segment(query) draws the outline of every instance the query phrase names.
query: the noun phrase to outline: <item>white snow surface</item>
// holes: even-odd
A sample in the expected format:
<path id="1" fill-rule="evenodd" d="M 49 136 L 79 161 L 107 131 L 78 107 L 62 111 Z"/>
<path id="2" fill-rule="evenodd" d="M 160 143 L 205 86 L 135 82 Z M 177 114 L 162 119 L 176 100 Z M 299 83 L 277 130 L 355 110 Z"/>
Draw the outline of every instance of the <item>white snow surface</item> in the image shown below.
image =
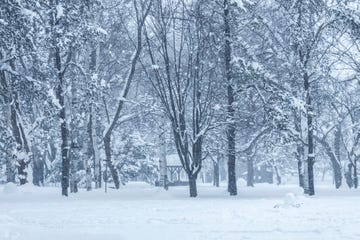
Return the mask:
<path id="1" fill-rule="evenodd" d="M 331 186 L 317 186 L 317 195 L 313 197 L 305 197 L 296 185 L 280 185 L 258 184 L 253 188 L 239 187 L 239 195 L 235 197 L 228 196 L 225 186 L 218 188 L 208 185 L 198 184 L 199 197 L 195 199 L 189 199 L 187 187 L 174 187 L 166 191 L 161 188 L 151 186 L 145 183 L 133 182 L 118 190 L 110 189 L 107 194 L 103 190 L 94 190 L 90 192 L 80 189 L 80 193 L 71 195 L 67 198 L 60 196 L 60 187 L 35 187 L 30 185 L 18 187 L 7 185 L 0 186 L 0 240 L 15 239 L 37 240 L 42 239 L 62 240 L 66 239 L 83 240 L 115 240 L 139 239 L 150 240 L 154 239 L 175 240 L 211 240 L 220 239 L 235 240 L 250 239 L 303 240 L 360 239 L 360 195 L 359 190 L 340 189 L 336 190 Z"/>

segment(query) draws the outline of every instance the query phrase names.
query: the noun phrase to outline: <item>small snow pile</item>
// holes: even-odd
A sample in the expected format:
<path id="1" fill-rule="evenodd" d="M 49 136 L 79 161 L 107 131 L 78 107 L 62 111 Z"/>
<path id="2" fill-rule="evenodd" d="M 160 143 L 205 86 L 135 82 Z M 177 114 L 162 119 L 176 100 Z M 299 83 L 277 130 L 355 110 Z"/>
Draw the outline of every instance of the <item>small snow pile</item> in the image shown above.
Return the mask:
<path id="1" fill-rule="evenodd" d="M 4 186 L 3 191 L 3 193 L 6 194 L 14 194 L 18 192 L 18 190 L 16 184 L 12 183 L 8 183 Z"/>
<path id="2" fill-rule="evenodd" d="M 246 187 L 247 185 L 247 183 L 245 179 L 239 178 L 237 181 L 237 186 L 240 187 Z"/>
<path id="3" fill-rule="evenodd" d="M 298 201 L 298 197 L 293 193 L 287 193 L 284 198 L 283 201 L 283 203 L 277 204 L 273 207 L 276 208 L 288 208 L 293 207 L 298 208 L 303 204 Z"/>

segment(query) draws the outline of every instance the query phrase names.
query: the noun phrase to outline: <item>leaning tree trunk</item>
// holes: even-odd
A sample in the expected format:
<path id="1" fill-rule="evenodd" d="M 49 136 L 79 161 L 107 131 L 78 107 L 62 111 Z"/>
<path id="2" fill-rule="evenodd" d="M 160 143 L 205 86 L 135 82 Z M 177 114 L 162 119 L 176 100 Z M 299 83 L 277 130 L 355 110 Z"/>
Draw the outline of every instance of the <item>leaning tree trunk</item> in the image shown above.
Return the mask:
<path id="1" fill-rule="evenodd" d="M 333 171 L 335 186 L 337 189 L 341 187 L 342 181 L 342 175 L 340 157 L 340 152 L 339 144 L 340 139 L 339 136 L 335 135 L 335 140 L 334 145 L 335 151 L 333 151 L 331 147 L 327 141 L 323 138 L 321 139 L 314 135 L 314 138 L 322 145 L 325 150 L 326 154 L 330 157 L 331 164 Z"/>
<path id="2" fill-rule="evenodd" d="M 20 113 L 21 113 L 19 104 L 18 93 L 15 88 L 16 76 L 11 76 L 11 82 L 9 85 L 6 80 L 6 75 L 4 71 L 2 71 L 1 76 L 1 84 L 5 90 L 9 91 L 9 93 L 4 99 L 6 103 L 10 105 L 10 121 L 12 133 L 16 143 L 16 153 L 14 156 L 16 163 L 20 185 L 27 183 L 27 173 L 26 169 L 27 165 L 30 161 L 28 159 L 30 151 L 25 131 L 24 131 Z M 11 69 L 15 72 L 15 65 L 13 59 L 10 63 Z"/>
<path id="3" fill-rule="evenodd" d="M 120 182 L 118 172 L 113 164 L 111 160 L 111 140 L 110 142 L 111 137 L 110 134 L 106 134 L 103 139 L 105 151 L 106 159 L 106 165 L 109 169 L 116 189 L 119 189 L 120 185 Z"/>
<path id="4" fill-rule="evenodd" d="M 26 169 L 28 163 L 30 162 L 28 158 L 29 157 L 30 149 L 27 140 L 26 134 L 23 128 L 23 125 L 19 114 L 20 112 L 18 97 L 16 91 L 13 96 L 13 102 L 10 107 L 11 115 L 11 122 L 13 134 L 15 138 L 17 145 L 17 152 L 18 154 L 16 156 L 18 172 L 18 176 L 20 183 L 20 185 L 27 183 L 27 174 L 28 176 Z"/>
<path id="5" fill-rule="evenodd" d="M 228 159 L 228 191 L 232 196 L 237 194 L 236 176 L 235 165 L 236 161 L 235 152 L 235 121 L 234 117 L 235 115 L 235 111 L 233 106 L 234 102 L 234 95 L 232 74 L 231 65 L 231 53 L 230 30 L 230 22 L 229 10 L 230 4 L 228 0 L 224 0 L 224 6 L 223 4 L 224 12 L 224 23 L 225 45 L 225 72 L 227 83 L 227 98 L 228 102 L 227 109 L 227 143 L 228 147 L 227 151 Z"/>
<path id="6" fill-rule="evenodd" d="M 142 16 L 141 20 L 139 17 L 137 24 L 137 33 L 136 48 L 130 62 L 130 68 L 126 77 L 124 86 L 121 93 L 117 106 L 115 114 L 106 130 L 104 131 L 103 138 L 104 145 L 106 158 L 106 163 L 107 167 L 109 167 L 114 183 L 116 189 L 120 188 L 120 182 L 118 173 L 116 168 L 113 164 L 111 158 L 111 136 L 113 131 L 118 123 L 120 117 L 120 113 L 122 112 L 124 104 L 124 100 L 127 96 L 129 92 L 131 83 L 133 80 L 135 73 L 136 65 L 141 53 L 142 47 L 142 32 L 145 20 L 149 12 L 152 5 L 152 1 L 151 0 Z M 137 8 L 135 5 L 135 9 L 138 17 L 140 16 Z"/>
<path id="7" fill-rule="evenodd" d="M 13 135 L 15 139 L 17 146 L 17 153 L 15 156 L 18 173 L 18 176 L 20 184 L 21 185 L 25 184 L 27 181 L 26 162 L 24 158 L 25 154 L 24 156 L 23 142 L 20 129 L 20 123 L 18 122 L 17 113 L 15 105 L 17 100 L 15 100 L 15 102 L 11 104 L 10 108 L 11 110 L 11 123 Z"/>

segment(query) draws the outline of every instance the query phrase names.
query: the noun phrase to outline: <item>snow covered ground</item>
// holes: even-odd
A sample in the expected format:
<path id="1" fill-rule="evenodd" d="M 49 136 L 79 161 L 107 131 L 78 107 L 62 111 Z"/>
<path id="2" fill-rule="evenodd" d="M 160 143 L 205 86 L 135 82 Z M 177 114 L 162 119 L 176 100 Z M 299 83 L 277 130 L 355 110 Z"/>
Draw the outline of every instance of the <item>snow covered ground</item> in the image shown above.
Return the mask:
<path id="1" fill-rule="evenodd" d="M 0 239 L 50 240 L 77 239 L 93 240 L 152 239 L 176 240 L 225 239 L 233 240 L 258 239 L 294 240 L 301 239 L 339 239 L 356 240 L 360 239 L 360 192 L 356 190 L 341 189 L 337 191 L 331 186 L 317 186 L 317 195 L 311 198 L 303 196 L 301 190 L 295 185 L 288 185 L 278 186 L 265 184 L 257 185 L 253 188 L 240 187 L 238 197 L 228 197 L 225 186 L 218 189 L 208 185 L 199 185 L 199 197 L 195 199 L 188 198 L 188 191 L 186 187 L 175 187 L 166 192 L 162 189 L 153 187 L 143 183 L 131 183 L 117 191 L 111 188 L 106 195 L 103 190 L 87 192 L 83 190 L 78 194 L 65 198 L 60 196 L 60 189 L 48 187 L 38 188 L 31 186 L 18 187 L 0 186 Z"/>

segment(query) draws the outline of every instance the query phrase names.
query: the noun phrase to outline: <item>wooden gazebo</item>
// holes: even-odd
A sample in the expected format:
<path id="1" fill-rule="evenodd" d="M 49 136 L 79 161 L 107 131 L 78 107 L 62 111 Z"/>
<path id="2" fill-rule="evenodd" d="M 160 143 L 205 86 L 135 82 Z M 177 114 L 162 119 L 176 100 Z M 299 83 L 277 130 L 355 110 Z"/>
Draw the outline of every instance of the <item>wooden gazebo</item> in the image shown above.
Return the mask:
<path id="1" fill-rule="evenodd" d="M 168 185 L 170 186 L 174 186 L 187 185 L 188 183 L 185 172 L 183 168 L 178 155 L 176 154 L 171 154 L 166 156 L 166 160 L 167 164 L 166 168 L 167 168 L 168 181 L 169 181 Z"/>

